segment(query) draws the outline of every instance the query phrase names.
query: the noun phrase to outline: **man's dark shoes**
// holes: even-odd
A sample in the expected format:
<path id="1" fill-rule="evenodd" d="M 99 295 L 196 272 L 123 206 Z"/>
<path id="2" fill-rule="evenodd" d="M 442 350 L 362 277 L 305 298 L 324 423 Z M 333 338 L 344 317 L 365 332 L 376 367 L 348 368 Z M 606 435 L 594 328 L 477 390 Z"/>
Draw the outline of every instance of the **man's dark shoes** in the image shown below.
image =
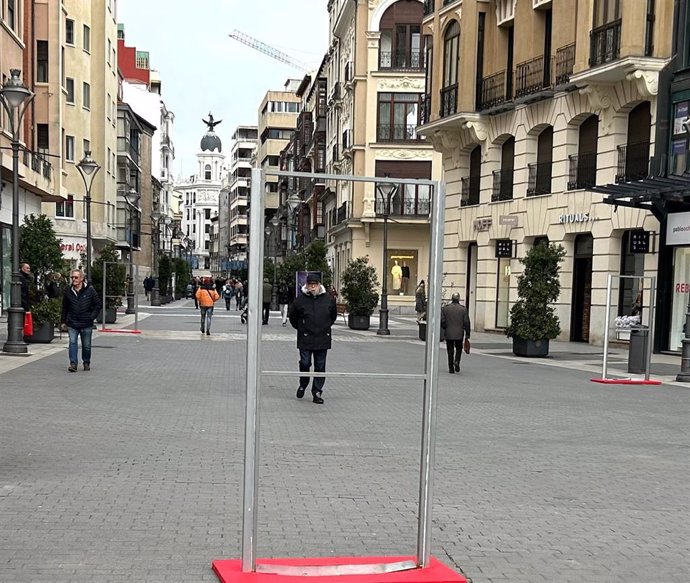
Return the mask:
<path id="1" fill-rule="evenodd" d="M 322 404 L 324 403 L 324 399 L 321 396 L 321 392 L 317 392 L 319 393 L 313 393 L 313 402 L 316 404 Z"/>
<path id="2" fill-rule="evenodd" d="M 459 363 L 455 363 L 455 372 L 459 372 L 460 368 L 460 367 Z"/>
<path id="3" fill-rule="evenodd" d="M 77 363 L 75 363 L 71 362 L 68 368 L 68 371 L 71 372 L 77 372 L 78 368 L 78 367 Z"/>
<path id="4" fill-rule="evenodd" d="M 298 399 L 302 399 L 305 393 L 305 388 L 301 387 L 300 387 L 297 389 L 296 396 Z"/>
<path id="5" fill-rule="evenodd" d="M 449 372 L 450 374 L 454 374 L 455 371 L 453 367 L 449 367 Z"/>
<path id="6" fill-rule="evenodd" d="M 90 363 L 84 363 L 83 366 L 83 370 L 86 371 L 90 371 Z"/>

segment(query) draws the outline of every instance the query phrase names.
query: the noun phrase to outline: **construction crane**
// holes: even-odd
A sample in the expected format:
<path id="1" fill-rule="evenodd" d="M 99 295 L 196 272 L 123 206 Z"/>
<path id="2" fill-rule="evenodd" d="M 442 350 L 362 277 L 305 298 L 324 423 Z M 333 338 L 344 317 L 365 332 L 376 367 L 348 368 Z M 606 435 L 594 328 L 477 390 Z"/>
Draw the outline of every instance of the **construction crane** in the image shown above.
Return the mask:
<path id="1" fill-rule="evenodd" d="M 299 62 L 288 55 L 250 36 L 236 29 L 228 35 L 230 37 L 250 47 L 290 66 L 307 73 L 311 68 L 307 64 Z"/>

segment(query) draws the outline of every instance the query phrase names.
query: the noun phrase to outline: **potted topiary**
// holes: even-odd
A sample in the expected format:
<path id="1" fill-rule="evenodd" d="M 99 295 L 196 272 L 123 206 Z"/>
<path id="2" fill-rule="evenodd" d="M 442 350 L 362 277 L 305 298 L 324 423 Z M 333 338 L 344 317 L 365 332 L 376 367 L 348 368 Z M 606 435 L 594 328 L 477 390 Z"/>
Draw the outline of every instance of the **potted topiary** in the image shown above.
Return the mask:
<path id="1" fill-rule="evenodd" d="M 361 330 L 367 330 L 370 326 L 370 317 L 378 303 L 379 295 L 375 290 L 379 286 L 375 268 L 368 264 L 368 257 L 359 257 L 348 264 L 341 276 L 341 294 L 347 303 L 348 319 L 348 325 L 350 329 Z"/>
<path id="2" fill-rule="evenodd" d="M 101 299 L 103 295 L 103 278 L 104 266 L 106 269 L 106 296 L 104 310 L 105 308 L 105 323 L 115 323 L 117 318 L 117 308 L 122 305 L 122 298 L 125 294 L 126 282 L 126 269 L 125 265 L 119 262 L 119 255 L 113 244 L 108 244 L 103 248 L 98 257 L 92 264 L 91 273 L 92 281 L 88 283 L 93 285 Z M 97 318 L 98 323 L 103 322 L 103 315 L 101 311 Z"/>
<path id="3" fill-rule="evenodd" d="M 61 318 L 62 302 L 62 298 L 46 299 L 32 306 L 31 310 L 33 321 L 33 335 L 24 338 L 27 343 L 50 343 L 54 338 L 55 327 L 60 323 Z"/>
<path id="4" fill-rule="evenodd" d="M 559 320 L 552 305 L 560 296 L 560 282 L 559 277 L 560 265 L 566 252 L 561 245 L 549 244 L 538 244 L 530 249 L 524 258 L 519 260 L 524 267 L 523 273 L 518 277 L 518 300 L 512 307 L 510 313 L 510 323 L 505 334 L 513 339 L 513 351 L 516 356 L 543 357 L 548 355 L 550 339 L 556 338 L 560 333 Z"/>

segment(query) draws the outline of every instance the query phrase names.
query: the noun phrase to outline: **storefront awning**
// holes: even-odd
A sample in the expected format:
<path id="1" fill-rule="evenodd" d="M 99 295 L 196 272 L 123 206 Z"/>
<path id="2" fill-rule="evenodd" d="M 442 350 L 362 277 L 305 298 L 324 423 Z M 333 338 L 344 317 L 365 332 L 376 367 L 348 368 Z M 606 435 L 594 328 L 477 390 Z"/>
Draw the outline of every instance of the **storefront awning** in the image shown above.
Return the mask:
<path id="1" fill-rule="evenodd" d="M 602 186 L 595 186 L 590 188 L 591 191 L 606 195 L 602 202 L 616 206 L 625 206 L 649 210 L 661 221 L 668 212 L 669 203 L 683 206 L 687 205 L 687 210 L 690 210 L 690 173 L 685 173 L 681 175 L 661 176 L 649 176 L 639 180 Z"/>

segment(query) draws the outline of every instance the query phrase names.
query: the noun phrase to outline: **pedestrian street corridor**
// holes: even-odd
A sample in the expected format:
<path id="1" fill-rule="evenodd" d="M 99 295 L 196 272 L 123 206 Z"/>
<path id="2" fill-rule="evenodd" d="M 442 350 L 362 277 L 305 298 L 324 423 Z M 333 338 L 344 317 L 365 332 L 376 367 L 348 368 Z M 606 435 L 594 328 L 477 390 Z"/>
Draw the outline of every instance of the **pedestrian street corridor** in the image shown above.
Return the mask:
<path id="1" fill-rule="evenodd" d="M 47 346 L 32 346 L 30 358 L 0 356 L 0 583 L 213 582 L 212 559 L 240 557 L 244 423 L 245 334 L 238 312 L 216 308 L 210 337 L 199 333 L 199 313 L 188 299 L 160 307 L 140 306 L 139 335 L 95 332 L 91 372 L 68 373 L 66 335 Z M 440 356 L 432 553 L 475 583 L 687 582 L 690 577 L 690 388 L 674 385 L 628 386 L 592 384 L 590 370 L 490 354 L 477 342 L 470 355 L 463 355 L 460 374 L 448 375 L 443 347 Z M 259 557 L 393 556 L 415 554 L 423 387 L 417 382 L 395 379 L 327 379 L 321 405 L 295 398 L 296 377 L 265 376 L 260 393 L 260 473 L 257 544 Z M 423 372 L 424 349 L 413 320 L 391 315 L 391 337 L 348 330 L 341 317 L 335 325 L 327 371 Z M 273 312 L 268 326 L 262 326 L 264 370 L 297 370 L 296 333 Z M 132 328 L 133 317 L 120 314 L 115 328 Z"/>

